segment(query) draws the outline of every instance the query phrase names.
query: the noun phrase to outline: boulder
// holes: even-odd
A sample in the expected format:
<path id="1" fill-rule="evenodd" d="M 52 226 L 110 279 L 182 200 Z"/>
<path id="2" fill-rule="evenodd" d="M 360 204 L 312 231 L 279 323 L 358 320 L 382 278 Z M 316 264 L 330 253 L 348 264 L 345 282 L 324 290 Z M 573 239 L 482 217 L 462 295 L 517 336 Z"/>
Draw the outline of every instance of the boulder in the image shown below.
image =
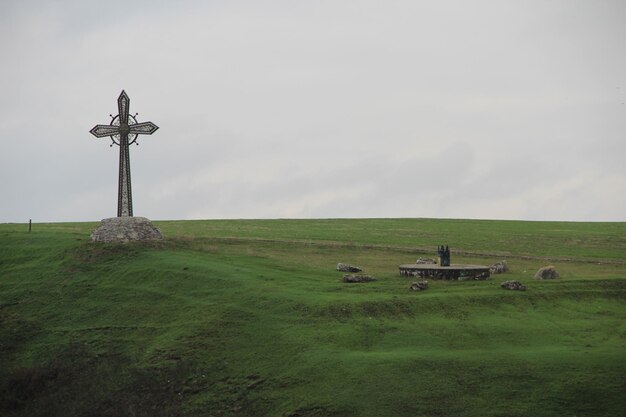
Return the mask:
<path id="1" fill-rule="evenodd" d="M 509 281 L 505 281 L 500 284 L 503 289 L 514 290 L 525 291 L 527 288 L 519 281 L 515 280 L 511 280 Z"/>
<path id="2" fill-rule="evenodd" d="M 353 283 L 368 282 L 376 281 L 376 278 L 372 276 L 368 275 L 357 275 L 347 274 L 343 276 L 343 282 L 349 283 Z"/>
<path id="3" fill-rule="evenodd" d="M 551 266 L 546 266 L 539 269 L 534 276 L 534 279 L 540 280 L 553 279 L 559 278 L 559 275 L 554 266 L 550 265 Z"/>
<path id="4" fill-rule="evenodd" d="M 492 274 L 494 274 L 505 273 L 509 271 L 509 268 L 506 260 L 502 260 L 502 261 L 497 262 L 489 267 L 491 275 Z"/>
<path id="5" fill-rule="evenodd" d="M 437 263 L 434 259 L 428 258 L 418 258 L 416 262 L 416 264 L 435 264 Z"/>
<path id="6" fill-rule="evenodd" d="M 145 217 L 115 217 L 102 220 L 100 226 L 93 231 L 91 235 L 91 240 L 95 242 L 120 243 L 125 243 L 131 241 L 145 241 L 162 240 L 163 236 L 160 230 L 156 227 Z"/>
<path id="7" fill-rule="evenodd" d="M 413 282 L 409 285 L 409 289 L 413 291 L 422 291 L 427 289 L 428 287 L 428 281 L 424 281 Z"/>
<path id="8" fill-rule="evenodd" d="M 342 263 L 338 263 L 336 267 L 337 272 L 338 271 L 345 272 L 360 272 L 363 270 L 359 267 L 348 264 Z"/>

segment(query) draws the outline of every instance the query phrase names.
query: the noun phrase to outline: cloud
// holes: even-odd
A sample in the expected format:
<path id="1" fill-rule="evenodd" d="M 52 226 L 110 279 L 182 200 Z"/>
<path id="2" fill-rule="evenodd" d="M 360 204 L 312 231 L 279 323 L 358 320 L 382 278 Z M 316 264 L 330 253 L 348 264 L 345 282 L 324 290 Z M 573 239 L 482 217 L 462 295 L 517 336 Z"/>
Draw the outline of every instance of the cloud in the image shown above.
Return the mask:
<path id="1" fill-rule="evenodd" d="M 123 13 L 105 13 L 102 4 L 67 0 L 47 4 L 27 1 L 0 5 L 0 46 L 9 59 L 0 69 L 0 138 L 4 150 L 0 155 L 0 222 L 34 217 L 43 220 L 93 220 L 115 214 L 117 150 L 87 133 L 94 124 L 107 122 L 121 88 L 130 93 L 131 111 L 161 127 L 130 150 L 136 213 L 155 218 L 312 217 L 393 216 L 504 218 L 624 221 L 626 172 L 620 156 L 624 153 L 626 82 L 622 70 L 626 62 L 626 30 L 620 18 L 626 11 L 622 2 L 439 2 L 175 2 L 108 2 L 105 8 Z"/>

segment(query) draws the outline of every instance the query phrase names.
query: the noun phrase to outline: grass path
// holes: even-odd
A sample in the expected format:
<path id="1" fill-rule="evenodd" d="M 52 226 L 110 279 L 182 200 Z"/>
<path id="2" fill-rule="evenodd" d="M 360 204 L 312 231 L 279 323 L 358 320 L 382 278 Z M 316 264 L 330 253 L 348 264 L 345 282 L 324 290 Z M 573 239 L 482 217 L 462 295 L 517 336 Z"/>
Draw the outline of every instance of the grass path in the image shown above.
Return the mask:
<path id="1" fill-rule="evenodd" d="M 290 239 L 272 239 L 253 237 L 215 237 L 213 238 L 208 238 L 208 241 L 221 242 L 234 242 L 238 243 L 249 242 L 257 242 L 296 245 L 304 245 L 315 246 L 325 248 L 352 248 L 363 249 L 386 250 L 422 255 L 433 257 L 433 247 L 418 247 L 401 246 L 391 245 L 363 244 L 335 241 L 300 240 Z M 503 258 L 532 260 L 585 263 L 622 265 L 626 264 L 626 260 L 622 259 L 607 259 L 577 258 L 561 256 L 557 257 L 530 255 L 520 255 L 502 251 L 484 252 L 480 252 L 469 250 L 450 250 L 453 256 L 496 259 Z M 184 238 L 178 238 L 184 241 Z"/>

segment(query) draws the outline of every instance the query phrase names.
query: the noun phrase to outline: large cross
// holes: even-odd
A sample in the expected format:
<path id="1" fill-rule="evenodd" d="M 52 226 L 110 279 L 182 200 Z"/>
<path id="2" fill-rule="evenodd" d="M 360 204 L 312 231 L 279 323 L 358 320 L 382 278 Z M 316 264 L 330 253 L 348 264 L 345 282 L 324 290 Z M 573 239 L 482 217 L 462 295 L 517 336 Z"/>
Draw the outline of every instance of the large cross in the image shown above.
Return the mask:
<path id="1" fill-rule="evenodd" d="M 103 137 L 110 136 L 114 144 L 120 146 L 119 167 L 118 200 L 118 217 L 122 217 L 133 216 L 129 151 L 129 145 L 135 143 L 139 134 L 152 134 L 159 128 L 154 123 L 150 122 L 137 123 L 135 116 L 129 114 L 129 109 L 130 101 L 128 96 L 123 90 L 118 98 L 118 115 L 114 117 L 109 125 L 97 125 L 89 131 L 98 138 Z"/>

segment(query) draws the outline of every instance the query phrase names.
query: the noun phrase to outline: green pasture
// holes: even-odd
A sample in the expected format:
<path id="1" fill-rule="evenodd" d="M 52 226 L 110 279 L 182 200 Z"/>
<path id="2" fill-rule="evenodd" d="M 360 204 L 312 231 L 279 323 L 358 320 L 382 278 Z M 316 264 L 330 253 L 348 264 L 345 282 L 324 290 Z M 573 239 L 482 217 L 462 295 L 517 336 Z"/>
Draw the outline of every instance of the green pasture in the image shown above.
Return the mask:
<path id="1" fill-rule="evenodd" d="M 96 223 L 34 224 L 31 234 L 25 224 L 0 224 L 0 415 L 5 416 L 554 416 L 618 416 L 626 409 L 626 223 L 585 223 L 413 219 L 346 219 L 342 220 L 224 220 L 156 222 L 168 239 L 161 243 L 116 245 L 92 244 L 88 238 Z M 408 292 L 409 279 L 399 277 L 397 266 L 434 253 L 438 244 L 450 244 L 453 263 L 491 264 L 505 258 L 512 270 L 484 282 L 431 282 L 427 292 Z M 343 284 L 336 262 L 354 263 L 379 279 L 373 283 Z M 532 278 L 538 267 L 554 264 L 562 277 L 553 281 L 536 281 Z M 528 286 L 527 292 L 504 291 L 498 284 L 516 278 Z"/>

